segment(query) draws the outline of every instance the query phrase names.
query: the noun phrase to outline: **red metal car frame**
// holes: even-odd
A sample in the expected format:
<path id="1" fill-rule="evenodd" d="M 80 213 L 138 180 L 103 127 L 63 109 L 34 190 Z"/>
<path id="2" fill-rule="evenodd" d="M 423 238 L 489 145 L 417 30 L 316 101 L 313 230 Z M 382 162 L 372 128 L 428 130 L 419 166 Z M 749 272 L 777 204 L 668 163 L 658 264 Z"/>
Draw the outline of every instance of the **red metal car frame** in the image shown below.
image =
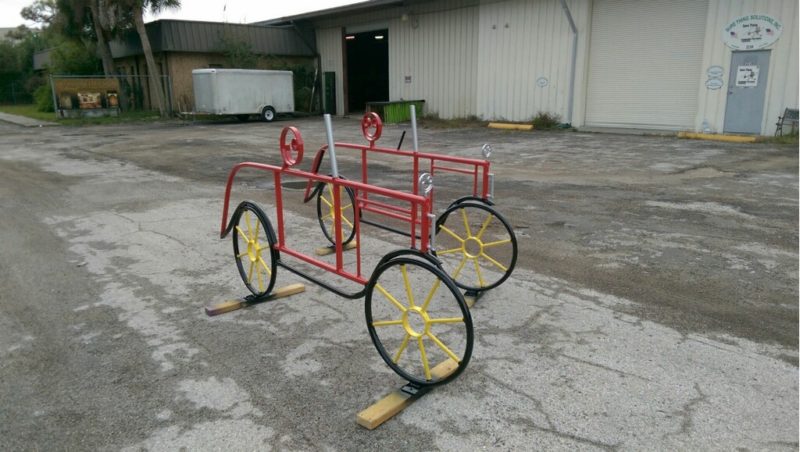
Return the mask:
<path id="1" fill-rule="evenodd" d="M 368 157 L 370 153 L 381 154 L 410 158 L 413 164 L 411 175 L 411 193 L 418 194 L 420 172 L 422 167 L 421 163 L 428 162 L 427 169 L 431 177 L 435 177 L 438 172 L 447 172 L 467 175 L 472 177 L 472 194 L 469 198 L 490 203 L 493 196 L 491 184 L 493 176 L 490 172 L 490 163 L 487 159 L 481 160 L 472 158 L 458 157 L 440 154 L 418 152 L 416 142 L 413 151 L 402 150 L 376 146 L 377 140 L 381 137 L 383 126 L 379 116 L 374 111 L 364 115 L 361 122 L 362 133 L 369 144 L 365 145 L 338 142 L 334 143 L 336 148 L 359 151 L 361 155 L 361 182 L 365 184 L 369 183 L 369 161 Z M 310 172 L 318 173 L 324 155 L 328 148 L 327 145 L 320 148 L 315 157 Z M 306 190 L 306 201 L 310 198 L 311 183 Z M 485 158 L 491 152 L 491 148 L 484 147 Z M 460 168 L 447 165 L 460 165 Z M 364 211 L 372 211 L 367 207 Z"/>
<path id="2" fill-rule="evenodd" d="M 366 114 L 360 125 L 369 146 L 333 142 L 330 116 L 325 117 L 329 143 L 319 150 L 308 172 L 296 168 L 303 161 L 304 143 L 299 130 L 294 127 L 284 127 L 280 137 L 281 166 L 244 161 L 232 167 L 227 179 L 219 237 L 224 238 L 232 232 L 234 253 L 240 276 L 253 294 L 247 299 L 253 303 L 266 299 L 273 288 L 277 267 L 284 268 L 341 296 L 352 299 L 364 297 L 367 326 L 372 342 L 388 366 L 418 390 L 449 382 L 463 371 L 471 356 L 473 339 L 472 320 L 461 289 L 476 293 L 498 286 L 509 276 L 516 262 L 516 238 L 508 222 L 491 207 L 491 178 L 488 161 L 418 152 L 414 121 L 414 152 L 375 146 L 382 130 L 380 119 L 374 114 Z M 287 245 L 282 182 L 288 177 L 306 181 L 305 202 L 316 194 L 318 219 L 335 252 L 334 263 L 326 262 Z M 362 267 L 361 236 L 362 212 L 368 212 L 405 223 L 408 230 L 400 232 L 409 238 L 409 246 L 384 255 L 367 277 Z M 242 201 L 229 216 L 231 192 L 236 175 L 244 168 L 271 173 L 274 186 L 277 233 L 261 208 L 251 201 Z M 413 182 L 409 193 L 369 183 L 368 156 L 371 152 L 411 158 Z M 472 194 L 456 201 L 438 219 L 434 216 L 431 176 L 420 171 L 424 162 L 431 172 L 450 172 L 472 176 Z M 281 260 L 282 254 L 363 286 L 359 292 L 348 293 Z M 361 182 L 338 177 L 335 153 L 336 147 L 361 152 Z M 350 239 L 355 239 L 355 271 L 345 267 L 343 254 Z M 317 174 L 325 151 L 330 152 L 332 176 Z M 451 371 L 441 374 L 428 362 L 438 354 Z M 320 208 L 327 206 L 333 225 L 332 235 L 326 231 Z M 475 286 L 456 281 L 474 266 Z M 433 244 L 437 233 L 452 243 L 437 252 Z M 405 358 L 410 343 L 416 343 L 420 360 Z M 444 256 L 457 256 L 451 268 L 446 268 Z M 346 241 L 343 232 L 345 223 L 353 230 Z M 343 212 L 349 208 L 353 219 L 346 218 Z M 391 286 L 391 275 L 395 275 L 397 285 Z M 325 198 L 325 187 L 331 198 Z M 502 250 L 505 258 L 497 257 Z"/>
<path id="3" fill-rule="evenodd" d="M 295 169 L 293 167 L 302 162 L 304 146 L 300 132 L 294 127 L 287 127 L 282 131 L 280 147 L 284 163 L 282 167 L 254 162 L 243 162 L 235 165 L 229 174 L 226 186 L 220 234 L 222 239 L 231 231 L 228 214 L 231 188 L 236 175 L 242 168 L 250 168 L 272 173 L 275 190 L 275 203 L 277 214 L 277 240 L 276 251 L 281 252 L 360 284 L 366 284 L 369 280 L 364 278 L 361 267 L 360 246 L 356 246 L 357 260 L 357 269 L 355 274 L 343 269 L 343 245 L 341 239 L 335 242 L 336 265 L 332 265 L 308 255 L 289 248 L 286 244 L 281 181 L 284 175 L 307 179 L 309 183 L 321 183 L 333 185 L 333 211 L 341 212 L 341 188 L 348 188 L 358 193 L 363 193 L 364 197 L 359 199 L 359 208 L 383 214 L 395 219 L 407 222 L 410 228 L 409 233 L 411 240 L 410 248 L 417 249 L 422 253 L 428 253 L 431 226 L 432 200 L 428 197 L 398 191 L 358 182 Z M 410 205 L 405 210 L 366 198 L 368 194 L 383 196 Z M 341 238 L 342 218 L 341 213 L 335 216 L 336 237 Z M 356 238 L 360 236 L 360 221 L 355 222 Z M 285 139 L 290 131 L 294 136 L 288 144 Z M 417 237 L 421 238 L 418 246 Z M 384 209 L 373 206 L 384 206 Z"/>

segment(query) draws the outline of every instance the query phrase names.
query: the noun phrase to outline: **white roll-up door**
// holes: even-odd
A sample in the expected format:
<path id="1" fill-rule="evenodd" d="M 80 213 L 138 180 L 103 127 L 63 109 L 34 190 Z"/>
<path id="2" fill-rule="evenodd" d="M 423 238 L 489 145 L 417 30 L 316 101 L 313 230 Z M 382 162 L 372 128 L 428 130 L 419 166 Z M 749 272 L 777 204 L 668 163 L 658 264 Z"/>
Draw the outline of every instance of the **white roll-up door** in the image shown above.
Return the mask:
<path id="1" fill-rule="evenodd" d="M 595 0 L 593 5 L 589 62 L 589 77 L 587 91 L 586 124 L 592 126 L 674 129 L 692 128 L 696 114 L 698 90 L 703 71 L 701 67 L 708 5 L 707 1 L 693 0 L 658 1 L 654 0 Z"/>

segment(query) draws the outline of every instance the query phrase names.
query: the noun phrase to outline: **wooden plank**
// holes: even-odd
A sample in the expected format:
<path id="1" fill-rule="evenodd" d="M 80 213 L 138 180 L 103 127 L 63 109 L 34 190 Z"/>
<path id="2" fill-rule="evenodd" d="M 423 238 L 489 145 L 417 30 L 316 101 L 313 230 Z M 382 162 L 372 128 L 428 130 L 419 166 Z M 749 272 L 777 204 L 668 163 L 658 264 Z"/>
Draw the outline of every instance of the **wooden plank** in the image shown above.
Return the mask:
<path id="1" fill-rule="evenodd" d="M 464 299 L 466 304 L 468 308 L 472 308 L 476 302 L 477 301 L 477 297 L 469 295 L 464 295 Z"/>
<path id="2" fill-rule="evenodd" d="M 397 414 L 417 400 L 421 396 L 412 396 L 400 390 L 395 390 L 377 402 L 357 414 L 356 420 L 359 425 L 370 430 L 375 429 L 389 419 Z M 449 358 L 431 369 L 431 373 L 434 378 L 444 378 L 454 372 L 458 367 L 458 363 Z"/>
<path id="3" fill-rule="evenodd" d="M 329 245 L 331 246 L 321 247 L 315 250 L 316 255 L 320 256 L 324 256 L 329 255 L 335 253 L 335 245 Z M 347 244 L 343 246 L 343 251 L 346 251 L 354 249 L 357 247 L 357 243 L 354 241 L 352 241 Z"/>
<path id="4" fill-rule="evenodd" d="M 214 316 L 240 309 L 246 306 L 263 302 L 271 301 L 280 298 L 288 297 L 288 296 L 303 292 L 305 291 L 305 285 L 301 283 L 294 283 L 276 290 L 269 296 L 256 302 L 249 302 L 242 299 L 230 300 L 224 302 L 216 305 L 206 307 L 205 311 L 208 316 Z"/>

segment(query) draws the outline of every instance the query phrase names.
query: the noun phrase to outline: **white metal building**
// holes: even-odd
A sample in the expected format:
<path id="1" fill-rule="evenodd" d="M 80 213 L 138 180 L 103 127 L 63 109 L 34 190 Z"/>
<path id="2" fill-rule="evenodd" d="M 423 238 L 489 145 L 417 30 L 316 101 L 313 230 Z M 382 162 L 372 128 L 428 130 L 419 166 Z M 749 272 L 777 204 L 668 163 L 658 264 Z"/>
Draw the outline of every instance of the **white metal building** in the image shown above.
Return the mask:
<path id="1" fill-rule="evenodd" d="M 269 22 L 314 29 L 321 70 L 329 74 L 326 97 L 332 104 L 327 108 L 341 115 L 361 109 L 353 96 L 370 84 L 387 85 L 381 100 L 424 99 L 426 112 L 445 118 L 476 116 L 484 119 L 526 121 L 541 111 L 559 114 L 563 121 L 578 127 L 591 126 L 770 134 L 785 107 L 798 107 L 798 0 L 375 0 Z M 381 39 L 384 46 L 363 54 L 351 48 L 358 39 Z M 358 80 L 353 73 L 363 74 Z"/>

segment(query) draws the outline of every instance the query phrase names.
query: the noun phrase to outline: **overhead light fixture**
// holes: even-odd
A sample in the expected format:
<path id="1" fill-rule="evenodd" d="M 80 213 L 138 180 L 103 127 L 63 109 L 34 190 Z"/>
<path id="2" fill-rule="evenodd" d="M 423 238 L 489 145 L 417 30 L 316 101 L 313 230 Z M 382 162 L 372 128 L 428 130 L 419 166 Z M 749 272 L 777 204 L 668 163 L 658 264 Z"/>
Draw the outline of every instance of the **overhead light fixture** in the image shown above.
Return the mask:
<path id="1" fill-rule="evenodd" d="M 353 35 L 346 35 L 345 38 L 347 40 L 354 40 L 355 38 L 355 36 Z"/>
<path id="2" fill-rule="evenodd" d="M 374 39 L 379 40 L 380 40 L 384 39 L 384 35 L 376 35 L 375 34 Z"/>

